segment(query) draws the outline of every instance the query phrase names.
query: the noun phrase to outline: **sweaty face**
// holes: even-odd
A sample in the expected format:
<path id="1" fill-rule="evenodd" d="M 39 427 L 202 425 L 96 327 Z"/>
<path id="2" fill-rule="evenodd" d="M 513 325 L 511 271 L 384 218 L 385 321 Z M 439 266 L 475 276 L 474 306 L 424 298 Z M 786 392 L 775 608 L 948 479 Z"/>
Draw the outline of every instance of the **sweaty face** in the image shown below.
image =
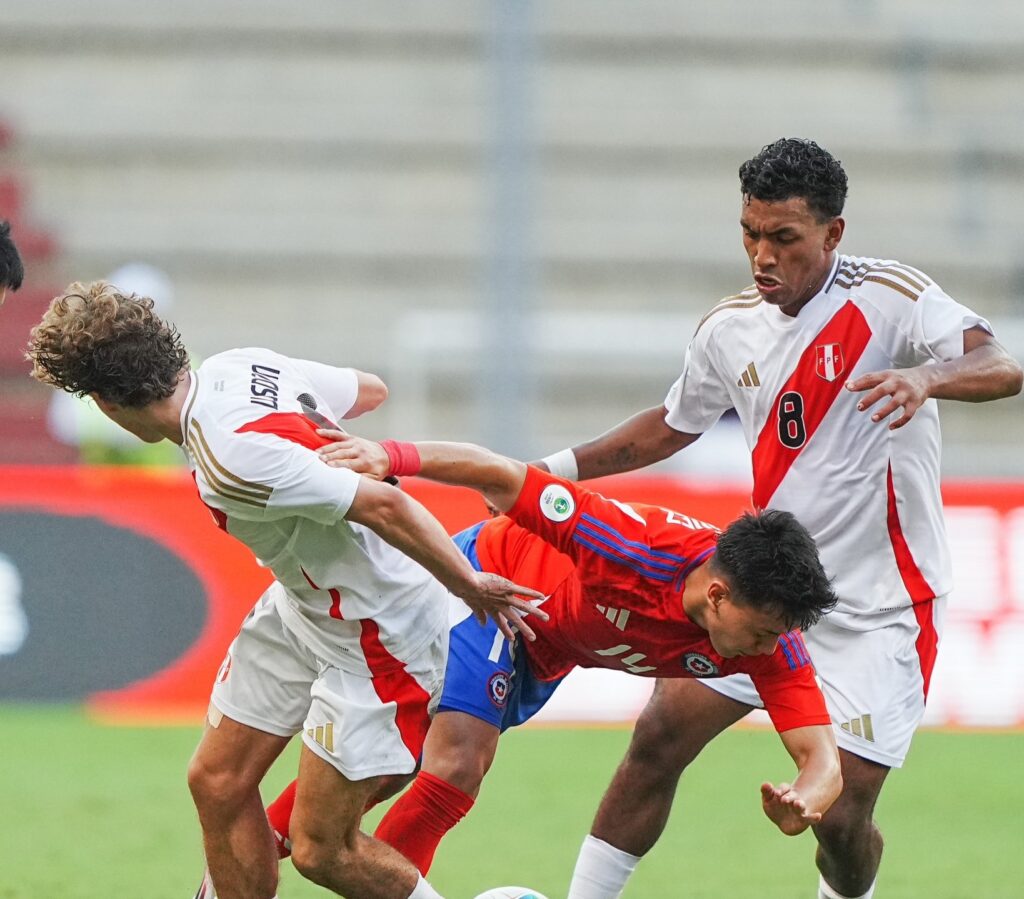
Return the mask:
<path id="1" fill-rule="evenodd" d="M 803 304 L 814 296 L 823 285 L 832 265 L 832 252 L 838 244 L 844 228 L 843 220 L 838 218 L 819 223 L 803 198 L 793 198 L 772 203 L 745 196 L 740 220 L 744 246 L 749 259 L 755 283 L 764 301 L 778 307 L 787 314 L 795 315 Z"/>
<path id="2" fill-rule="evenodd" d="M 789 630 L 785 622 L 777 612 L 761 610 L 725 597 L 713 608 L 705 623 L 713 646 L 720 655 L 726 658 L 755 655 L 767 655 L 774 652 L 780 636 Z"/>

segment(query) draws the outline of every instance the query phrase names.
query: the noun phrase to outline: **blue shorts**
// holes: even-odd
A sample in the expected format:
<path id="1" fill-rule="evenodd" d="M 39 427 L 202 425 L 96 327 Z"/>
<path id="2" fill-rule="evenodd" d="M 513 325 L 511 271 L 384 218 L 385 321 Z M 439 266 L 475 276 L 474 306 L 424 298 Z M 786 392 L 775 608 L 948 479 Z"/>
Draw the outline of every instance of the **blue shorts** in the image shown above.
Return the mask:
<path id="1" fill-rule="evenodd" d="M 472 614 L 451 629 L 449 654 L 445 675 L 445 681 L 438 711 L 458 711 L 471 715 L 504 731 L 528 720 L 540 710 L 557 688 L 562 679 L 541 682 L 531 672 L 524 653 L 511 646 L 492 619 L 481 625 Z M 482 570 L 476 550 L 476 539 L 484 523 L 479 523 L 457 534 L 453 540 L 477 571 Z"/>

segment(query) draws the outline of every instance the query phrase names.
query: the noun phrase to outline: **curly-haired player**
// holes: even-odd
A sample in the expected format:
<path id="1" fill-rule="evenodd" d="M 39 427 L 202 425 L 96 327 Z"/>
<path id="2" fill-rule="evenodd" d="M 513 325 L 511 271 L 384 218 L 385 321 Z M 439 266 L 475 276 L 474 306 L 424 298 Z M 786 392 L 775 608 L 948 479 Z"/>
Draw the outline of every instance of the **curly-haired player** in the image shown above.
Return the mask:
<path id="1" fill-rule="evenodd" d="M 755 506 L 790 510 L 813 534 L 840 599 L 836 608 L 805 634 L 831 713 L 842 760 L 844 789 L 815 830 L 821 899 L 868 899 L 873 892 L 883 841 L 872 816 L 888 770 L 902 765 L 924 707 L 951 580 L 939 489 L 940 437 L 936 399 L 988 401 L 1020 392 L 1022 369 L 995 341 L 989 323 L 952 299 L 925 273 L 897 261 L 840 255 L 847 178 L 839 161 L 813 141 L 789 138 L 772 143 L 740 167 L 741 233 L 755 283 L 714 306 L 702 319 L 689 346 L 684 368 L 662 405 L 641 412 L 596 439 L 545 459 L 553 473 L 588 478 L 650 465 L 691 444 L 727 410 L 736 409 L 752 456 Z M 681 772 L 714 736 L 763 701 L 747 677 L 661 683 L 639 721 L 628 753 L 606 794 L 577 863 L 570 899 L 613 899 L 663 830 Z"/>
<path id="2" fill-rule="evenodd" d="M 358 830 L 363 809 L 413 772 L 441 685 L 447 642 L 448 589 L 466 601 L 482 619 L 486 612 L 511 637 L 506 616 L 533 608 L 516 594 L 539 596 L 500 577 L 475 571 L 428 512 L 397 488 L 323 464 L 314 450 L 325 442 L 302 409 L 303 400 L 336 419 L 372 411 L 387 395 L 377 376 L 290 358 L 258 347 L 217 354 L 192 372 L 177 331 L 154 314 L 152 300 L 120 293 L 113 285 L 98 281 L 89 286 L 75 283 L 52 303 L 31 336 L 29 351 L 34 377 L 56 388 L 92 396 L 105 415 L 144 441 L 169 440 L 185 448 L 200 496 L 218 526 L 247 545 L 276 577 L 242 626 L 214 684 L 207 726 L 189 768 L 189 783 L 200 819 L 212 882 L 223 899 L 272 899 L 277 889 L 278 863 L 258 788 L 263 775 L 294 734 L 304 733 L 293 834 L 295 866 L 308 878 L 345 896 L 378 899 L 430 899 L 439 896 L 401 854 Z"/>

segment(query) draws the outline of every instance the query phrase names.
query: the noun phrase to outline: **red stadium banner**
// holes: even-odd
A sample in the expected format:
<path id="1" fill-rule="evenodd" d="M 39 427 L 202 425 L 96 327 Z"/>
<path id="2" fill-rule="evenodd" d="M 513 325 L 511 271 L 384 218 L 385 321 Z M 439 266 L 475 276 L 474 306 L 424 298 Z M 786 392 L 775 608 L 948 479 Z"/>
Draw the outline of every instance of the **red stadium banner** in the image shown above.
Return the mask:
<path id="1" fill-rule="evenodd" d="M 115 468 L 16 467 L 0 467 L 0 699 L 84 699 L 93 713 L 110 720 L 197 721 L 206 709 L 210 688 L 231 638 L 270 579 L 245 547 L 216 528 L 187 474 Z M 927 720 L 935 725 L 1020 726 L 1024 719 L 1024 483 L 971 483 L 948 483 L 944 489 L 956 584 L 937 665 Z M 666 477 L 628 476 L 594 482 L 599 491 L 614 498 L 662 505 L 723 525 L 749 506 L 749 495 L 732 485 Z M 651 685 L 622 677 L 624 695 L 619 703 L 593 691 L 565 690 L 565 699 L 552 707 L 547 717 L 600 721 L 628 719 L 638 711 Z M 476 493 L 406 478 L 402 486 L 428 506 L 452 533 L 487 516 L 485 507 Z"/>

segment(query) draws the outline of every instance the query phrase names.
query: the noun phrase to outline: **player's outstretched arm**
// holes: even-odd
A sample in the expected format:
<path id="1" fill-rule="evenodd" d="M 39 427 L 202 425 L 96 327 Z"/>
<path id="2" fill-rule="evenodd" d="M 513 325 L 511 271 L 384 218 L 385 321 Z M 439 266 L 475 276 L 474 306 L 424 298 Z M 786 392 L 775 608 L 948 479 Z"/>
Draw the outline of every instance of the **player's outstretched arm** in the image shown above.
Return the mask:
<path id="1" fill-rule="evenodd" d="M 656 406 L 636 414 L 595 439 L 543 459 L 543 466 L 558 475 L 572 479 L 587 479 L 635 470 L 665 459 L 694 442 L 700 435 L 679 432 L 665 422 L 666 410 L 664 406 Z"/>
<path id="2" fill-rule="evenodd" d="M 436 519 L 420 503 L 392 486 L 365 478 L 360 483 L 354 500 L 346 515 L 347 520 L 365 525 L 386 541 L 419 563 L 453 593 L 467 603 L 482 623 L 487 615 L 495 620 L 507 638 L 514 639 L 510 621 L 529 639 L 535 638 L 533 632 L 519 615 L 530 612 L 546 620 L 548 616 L 530 603 L 529 599 L 542 599 L 544 594 L 515 584 L 495 574 L 475 571 Z"/>
<path id="3" fill-rule="evenodd" d="M 415 474 L 444 483 L 476 489 L 494 506 L 503 512 L 512 507 L 522 489 L 526 475 L 526 464 L 472 444 L 441 442 L 422 442 L 414 444 L 404 444 L 388 441 L 380 443 L 329 429 L 320 429 L 317 434 L 335 441 L 318 449 L 319 457 L 333 467 L 344 467 L 379 480 L 389 475 Z"/>
<path id="4" fill-rule="evenodd" d="M 903 427 L 929 398 L 948 399 L 970 402 L 984 402 L 1015 395 L 1021 391 L 1024 375 L 1020 366 L 984 328 L 976 327 L 964 332 L 964 354 L 957 359 L 908 368 L 866 373 L 846 384 L 848 390 L 862 394 L 857 403 L 858 412 L 870 412 L 872 421 L 881 422 L 900 409 L 902 414 L 888 425 L 890 431 Z"/>
<path id="5" fill-rule="evenodd" d="M 798 774 L 794 782 L 775 785 L 765 782 L 761 787 L 762 806 L 765 813 L 785 835 L 799 834 L 819 821 L 838 796 L 843 786 L 838 753 L 831 725 L 815 725 L 784 731 L 780 737 L 797 766 Z"/>

